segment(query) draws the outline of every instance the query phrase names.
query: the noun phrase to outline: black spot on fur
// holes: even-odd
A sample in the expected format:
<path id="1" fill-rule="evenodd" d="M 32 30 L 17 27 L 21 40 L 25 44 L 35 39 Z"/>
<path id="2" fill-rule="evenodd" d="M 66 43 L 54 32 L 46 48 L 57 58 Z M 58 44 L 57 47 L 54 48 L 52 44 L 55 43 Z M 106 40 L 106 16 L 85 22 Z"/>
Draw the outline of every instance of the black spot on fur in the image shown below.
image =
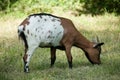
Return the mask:
<path id="1" fill-rule="evenodd" d="M 43 19 L 46 21 L 47 21 L 47 19 Z"/>
<path id="2" fill-rule="evenodd" d="M 23 27 L 23 31 L 25 31 L 25 27 Z"/>
<path id="3" fill-rule="evenodd" d="M 42 18 L 41 14 L 39 17 Z"/>
<path id="4" fill-rule="evenodd" d="M 56 35 L 59 35 L 63 32 L 60 32 Z"/>
<path id="5" fill-rule="evenodd" d="M 31 35 L 32 36 L 33 36 L 32 32 Z"/>
<path id="6" fill-rule="evenodd" d="M 37 27 L 36 30 L 37 32 Z"/>
<path id="7" fill-rule="evenodd" d="M 40 20 L 37 21 L 40 22 Z"/>
<path id="8" fill-rule="evenodd" d="M 52 19 L 52 20 L 54 23 L 56 19 Z"/>
<path id="9" fill-rule="evenodd" d="M 56 20 L 59 21 L 60 23 L 60 20 Z"/>
<path id="10" fill-rule="evenodd" d="M 29 34 L 29 30 L 27 30 L 28 35 Z"/>

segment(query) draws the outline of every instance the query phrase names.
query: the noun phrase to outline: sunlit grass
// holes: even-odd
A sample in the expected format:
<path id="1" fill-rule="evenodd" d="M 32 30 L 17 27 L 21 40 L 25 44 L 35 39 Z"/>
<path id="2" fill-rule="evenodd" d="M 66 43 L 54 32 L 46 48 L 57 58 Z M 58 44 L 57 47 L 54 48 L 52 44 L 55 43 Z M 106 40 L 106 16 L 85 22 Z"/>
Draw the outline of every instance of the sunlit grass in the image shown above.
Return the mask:
<path id="1" fill-rule="evenodd" d="M 22 58 L 24 54 L 24 46 L 22 42 L 23 41 L 19 41 L 17 31 L 17 26 L 25 19 L 23 18 L 17 19 L 10 17 L 11 18 L 6 18 L 0 19 L 0 79 L 3 80 L 119 80 L 120 70 L 120 44 L 119 46 L 120 40 L 120 17 L 108 14 L 101 16 L 95 16 L 93 17 L 89 15 L 82 15 L 79 17 L 70 16 L 62 15 L 60 16 L 66 17 L 72 20 L 74 23 L 77 29 L 86 37 L 90 40 L 92 40 L 92 37 L 97 36 L 95 35 L 99 36 L 100 40 L 104 42 L 106 44 L 102 47 L 102 51 L 101 58 L 102 64 L 100 65 L 95 65 L 93 66 L 87 59 L 84 54 L 82 50 L 77 48 L 73 47 L 71 51 L 73 56 L 73 70 L 69 69 L 65 52 L 63 51 L 58 50 L 57 53 L 57 58 L 55 64 L 53 68 L 49 68 L 50 66 L 50 50 L 46 48 L 38 48 L 34 53 L 30 62 L 30 73 L 26 74 L 23 71 L 23 62 Z"/>

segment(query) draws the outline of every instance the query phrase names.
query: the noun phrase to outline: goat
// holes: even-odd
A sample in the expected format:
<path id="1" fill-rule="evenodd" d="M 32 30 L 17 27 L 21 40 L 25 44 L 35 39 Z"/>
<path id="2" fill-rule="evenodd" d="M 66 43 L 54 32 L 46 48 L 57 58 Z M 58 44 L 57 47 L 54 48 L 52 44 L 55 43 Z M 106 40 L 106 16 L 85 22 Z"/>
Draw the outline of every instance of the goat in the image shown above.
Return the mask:
<path id="1" fill-rule="evenodd" d="M 99 64 L 102 62 L 100 61 L 101 45 L 105 44 L 103 42 L 101 43 L 91 42 L 82 35 L 75 27 L 71 20 L 67 19 L 68 18 L 58 17 L 50 14 L 44 13 L 40 13 L 38 14 L 33 14 L 28 16 L 18 27 L 18 34 L 20 38 L 24 41 L 25 47 L 25 53 L 23 58 L 24 64 L 24 72 L 29 72 L 29 65 L 30 59 L 34 51 L 37 47 L 46 48 L 50 48 L 51 54 L 51 68 L 54 64 L 56 59 L 56 49 L 64 50 L 66 53 L 67 58 L 69 66 L 69 68 L 72 68 L 72 59 L 71 50 L 72 46 L 75 46 L 82 49 L 85 53 L 85 54 L 89 61 L 93 64 Z"/>

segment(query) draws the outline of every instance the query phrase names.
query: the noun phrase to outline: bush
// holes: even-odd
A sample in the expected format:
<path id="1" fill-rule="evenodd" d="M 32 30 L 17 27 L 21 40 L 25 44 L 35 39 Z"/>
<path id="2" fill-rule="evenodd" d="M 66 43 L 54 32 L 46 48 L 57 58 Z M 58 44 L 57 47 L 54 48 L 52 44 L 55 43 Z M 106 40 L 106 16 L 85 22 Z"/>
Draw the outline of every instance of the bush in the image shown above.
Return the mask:
<path id="1" fill-rule="evenodd" d="M 10 8 L 12 5 L 13 4 L 17 1 L 19 0 L 0 0 L 0 11 L 3 11 Z"/>
<path id="2" fill-rule="evenodd" d="M 114 13 L 120 14 L 120 4 L 119 0 L 85 0 L 84 5 L 83 7 L 85 12 L 88 13 L 92 13 L 94 15 L 99 14 L 103 14 L 105 12 L 111 13 L 116 12 Z"/>
<path id="3" fill-rule="evenodd" d="M 119 14 L 120 14 L 120 4 L 119 0 L 68 0 L 70 1 L 66 0 L 0 0 L 0 11 L 5 12 L 3 11 L 8 12 L 20 11 L 19 12 L 30 14 L 29 13 L 45 12 L 52 12 L 52 7 L 57 7 L 55 6 L 62 7 L 63 10 L 72 10 L 73 12 L 77 11 L 77 13 L 82 14 L 82 13 L 86 13 L 90 14 L 89 13 L 93 15 L 102 14 L 106 12 L 110 13 L 114 13 L 112 12 Z"/>

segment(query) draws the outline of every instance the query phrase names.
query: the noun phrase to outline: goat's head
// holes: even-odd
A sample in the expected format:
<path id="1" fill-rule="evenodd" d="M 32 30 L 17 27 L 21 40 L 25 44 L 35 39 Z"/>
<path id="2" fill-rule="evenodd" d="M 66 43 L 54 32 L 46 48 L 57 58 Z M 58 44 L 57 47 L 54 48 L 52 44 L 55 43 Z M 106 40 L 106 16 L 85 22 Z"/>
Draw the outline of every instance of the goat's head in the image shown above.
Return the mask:
<path id="1" fill-rule="evenodd" d="M 101 46 L 105 43 L 101 42 L 100 44 L 98 37 L 97 38 L 93 43 L 92 47 L 87 49 L 87 51 L 85 51 L 86 56 L 91 63 L 94 64 L 100 64 L 101 63 L 100 56 L 101 50 Z"/>

